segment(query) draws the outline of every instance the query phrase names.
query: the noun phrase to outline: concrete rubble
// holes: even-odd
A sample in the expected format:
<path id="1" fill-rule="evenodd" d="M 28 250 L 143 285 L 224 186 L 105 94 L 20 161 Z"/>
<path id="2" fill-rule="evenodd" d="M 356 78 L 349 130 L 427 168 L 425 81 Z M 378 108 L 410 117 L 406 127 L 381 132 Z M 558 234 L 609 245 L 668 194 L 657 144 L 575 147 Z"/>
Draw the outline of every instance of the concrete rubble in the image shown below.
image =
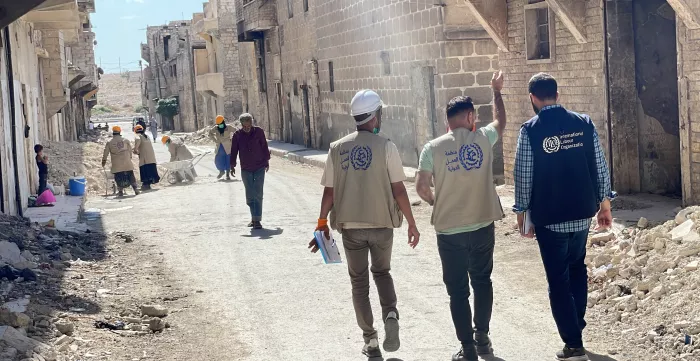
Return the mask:
<path id="1" fill-rule="evenodd" d="M 52 229 L 15 217 L 0 215 L 0 270 L 12 270 L 0 276 L 0 361 L 63 361 L 82 360 L 89 357 L 94 340 L 86 340 L 80 336 L 88 334 L 95 339 L 95 332 L 106 332 L 93 328 L 85 317 L 89 314 L 106 319 L 111 323 L 120 323 L 126 325 L 122 331 L 114 331 L 121 336 L 143 336 L 151 333 L 162 332 L 171 325 L 164 319 L 169 313 L 169 309 L 150 300 L 145 307 L 120 305 L 126 309 L 118 316 L 96 307 L 98 300 L 125 294 L 124 287 L 106 284 L 103 277 L 114 271 L 115 264 L 102 266 L 95 261 L 106 257 L 105 249 L 107 238 L 102 234 L 90 232 L 81 233 Z M 109 238 L 115 244 L 126 244 L 125 239 L 135 239 L 126 232 L 117 232 Z M 31 274 L 35 277 L 22 277 Z"/>
<path id="2" fill-rule="evenodd" d="M 600 322 L 610 325 L 610 338 L 619 339 L 621 350 L 634 345 L 647 348 L 655 360 L 700 360 L 700 273 L 697 268 L 700 257 L 700 207 L 691 207 L 679 211 L 675 219 L 651 228 L 648 220 L 641 218 L 636 226 L 627 228 L 616 234 L 609 232 L 590 235 L 588 245 L 587 264 L 589 268 L 589 288 L 588 307 L 597 312 L 589 312 L 595 319 L 588 322 Z"/>

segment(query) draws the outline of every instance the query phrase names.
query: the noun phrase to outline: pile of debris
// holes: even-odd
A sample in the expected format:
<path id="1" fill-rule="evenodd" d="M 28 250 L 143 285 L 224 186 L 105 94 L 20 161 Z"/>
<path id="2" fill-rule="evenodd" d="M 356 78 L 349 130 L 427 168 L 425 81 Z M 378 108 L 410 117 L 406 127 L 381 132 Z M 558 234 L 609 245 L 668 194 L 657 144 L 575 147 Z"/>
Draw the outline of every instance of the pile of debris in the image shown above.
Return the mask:
<path id="1" fill-rule="evenodd" d="M 108 188 L 111 190 L 111 186 L 106 178 L 110 171 L 110 167 L 109 160 L 106 168 L 103 169 L 101 163 L 105 145 L 110 138 L 106 132 L 97 133 L 93 131 L 93 135 L 88 137 L 96 138 L 95 142 L 91 140 L 79 143 L 73 142 L 50 142 L 46 143 L 44 152 L 49 158 L 49 183 L 56 185 L 61 185 L 67 188 L 69 179 L 74 176 L 85 176 L 87 181 L 87 190 L 88 194 L 104 194 Z M 135 174 L 138 182 L 139 174 L 139 160 L 137 155 L 134 155 L 131 160 L 134 165 Z"/>
<path id="2" fill-rule="evenodd" d="M 93 130 L 88 130 L 86 134 L 82 135 L 79 140 L 82 143 L 87 142 L 91 142 L 103 145 L 107 143 L 110 139 L 110 134 L 106 130 L 98 129 L 91 129 Z"/>
<path id="3" fill-rule="evenodd" d="M 0 215 L 0 269 L 2 273 L 0 284 L 0 360 L 68 360 L 61 352 L 77 349 L 79 342 L 74 345 L 67 344 L 66 339 L 74 332 L 74 325 L 68 318 L 68 313 L 53 315 L 52 307 L 46 305 L 51 303 L 60 304 L 67 309 L 78 309 L 83 305 L 65 297 L 61 290 L 61 279 L 65 269 L 76 259 L 102 257 L 95 244 L 103 243 L 103 237 L 90 233 L 65 232 L 31 223 L 24 219 Z M 55 343 L 50 342 L 50 338 L 61 336 Z"/>
<path id="4" fill-rule="evenodd" d="M 19 218 L 0 215 L 0 269 L 3 273 L 0 277 L 0 361 L 63 361 L 82 360 L 109 355 L 107 344 L 114 344 L 114 337 L 144 336 L 165 331 L 171 325 L 166 319 L 172 312 L 155 300 L 134 300 L 138 295 L 126 290 L 124 286 L 133 287 L 134 275 L 126 272 L 133 265 L 125 265 L 123 260 L 115 260 L 111 250 L 138 240 L 126 232 L 112 232 L 108 238 L 98 233 L 61 231 Z"/>
<path id="5" fill-rule="evenodd" d="M 636 227 L 626 228 L 618 235 L 611 232 L 595 234 L 589 238 L 587 262 L 589 266 L 589 288 L 588 307 L 593 309 L 592 315 L 600 319 L 595 321 L 609 325 L 610 337 L 617 340 L 621 348 L 643 347 L 646 353 L 652 355 L 654 360 L 700 360 L 700 273 L 699 269 L 700 253 L 700 207 L 690 207 L 680 211 L 674 219 L 649 229 L 649 222 L 641 217 Z"/>
<path id="6" fill-rule="evenodd" d="M 211 125 L 192 133 L 183 134 L 183 139 L 185 143 L 195 145 L 212 145 L 213 141 L 209 137 L 210 131 L 216 126 Z M 237 120 L 232 123 L 234 124 L 229 124 L 237 130 L 241 129 L 240 122 Z"/>

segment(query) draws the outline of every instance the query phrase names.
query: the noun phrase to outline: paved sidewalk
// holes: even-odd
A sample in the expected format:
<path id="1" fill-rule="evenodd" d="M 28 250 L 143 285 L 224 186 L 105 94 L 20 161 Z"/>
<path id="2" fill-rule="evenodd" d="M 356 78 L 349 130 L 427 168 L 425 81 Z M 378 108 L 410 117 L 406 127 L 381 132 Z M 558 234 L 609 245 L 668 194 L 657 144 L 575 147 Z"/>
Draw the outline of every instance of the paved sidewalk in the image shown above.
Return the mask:
<path id="1" fill-rule="evenodd" d="M 273 140 L 268 140 L 268 145 L 272 155 L 289 159 L 289 160 L 301 163 L 323 168 L 325 164 L 328 152 L 314 149 L 310 149 L 299 145 L 285 143 Z M 416 168 L 408 167 L 404 167 L 404 172 L 407 178 L 407 181 L 414 182 L 418 171 Z"/>
<path id="2" fill-rule="evenodd" d="M 24 214 L 31 222 L 46 223 L 53 219 L 55 223 L 56 228 L 60 230 L 73 231 L 84 231 L 88 228 L 86 224 L 79 221 L 84 208 L 84 197 L 64 196 L 56 196 L 57 201 L 53 207 L 32 207 L 27 209 Z"/>

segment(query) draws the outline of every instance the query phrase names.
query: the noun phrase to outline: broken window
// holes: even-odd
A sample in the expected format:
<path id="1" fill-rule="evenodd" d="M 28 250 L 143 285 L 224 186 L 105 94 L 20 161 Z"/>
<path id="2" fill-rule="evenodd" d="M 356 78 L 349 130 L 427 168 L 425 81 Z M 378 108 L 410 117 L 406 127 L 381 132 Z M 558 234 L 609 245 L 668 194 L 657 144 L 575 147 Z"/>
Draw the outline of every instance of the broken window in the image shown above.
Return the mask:
<path id="1" fill-rule="evenodd" d="M 293 0 L 287 0 L 288 14 L 288 18 L 293 18 Z"/>
<path id="2" fill-rule="evenodd" d="M 303 0 L 303 6 L 304 12 L 308 12 L 309 10 L 309 0 Z"/>
<path id="3" fill-rule="evenodd" d="M 260 92 L 266 92 L 266 77 L 265 54 L 265 42 L 259 39 L 255 41 L 257 46 L 257 58 L 258 76 L 259 88 Z"/>
<path id="4" fill-rule="evenodd" d="M 530 0 L 529 4 L 525 5 L 525 36 L 527 55 L 527 61 L 551 61 L 553 57 L 555 29 L 554 24 L 554 16 L 548 7 L 547 3 L 543 1 L 533 2 Z"/>
<path id="5" fill-rule="evenodd" d="M 333 92 L 334 92 L 335 89 L 334 84 L 334 72 L 333 63 L 331 60 L 329 63 L 329 75 L 330 91 Z"/>

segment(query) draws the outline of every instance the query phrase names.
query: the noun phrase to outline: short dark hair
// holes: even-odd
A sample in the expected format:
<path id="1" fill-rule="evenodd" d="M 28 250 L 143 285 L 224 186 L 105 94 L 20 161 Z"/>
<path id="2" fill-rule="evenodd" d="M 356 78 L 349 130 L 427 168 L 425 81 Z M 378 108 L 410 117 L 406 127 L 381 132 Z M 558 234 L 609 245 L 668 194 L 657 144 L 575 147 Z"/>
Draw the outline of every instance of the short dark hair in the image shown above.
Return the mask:
<path id="1" fill-rule="evenodd" d="M 538 73 L 531 78 L 529 82 L 529 93 L 541 100 L 556 100 L 557 96 L 558 86 L 557 82 L 555 78 L 549 74 L 545 73 Z"/>
<path id="2" fill-rule="evenodd" d="M 446 108 L 447 118 L 449 119 L 459 115 L 465 112 L 472 112 L 475 110 L 473 102 L 471 98 L 467 96 L 457 96 L 449 101 Z"/>
<path id="3" fill-rule="evenodd" d="M 44 147 L 40 144 L 36 144 L 34 147 L 35 154 L 36 153 L 38 153 L 42 151 Z"/>

